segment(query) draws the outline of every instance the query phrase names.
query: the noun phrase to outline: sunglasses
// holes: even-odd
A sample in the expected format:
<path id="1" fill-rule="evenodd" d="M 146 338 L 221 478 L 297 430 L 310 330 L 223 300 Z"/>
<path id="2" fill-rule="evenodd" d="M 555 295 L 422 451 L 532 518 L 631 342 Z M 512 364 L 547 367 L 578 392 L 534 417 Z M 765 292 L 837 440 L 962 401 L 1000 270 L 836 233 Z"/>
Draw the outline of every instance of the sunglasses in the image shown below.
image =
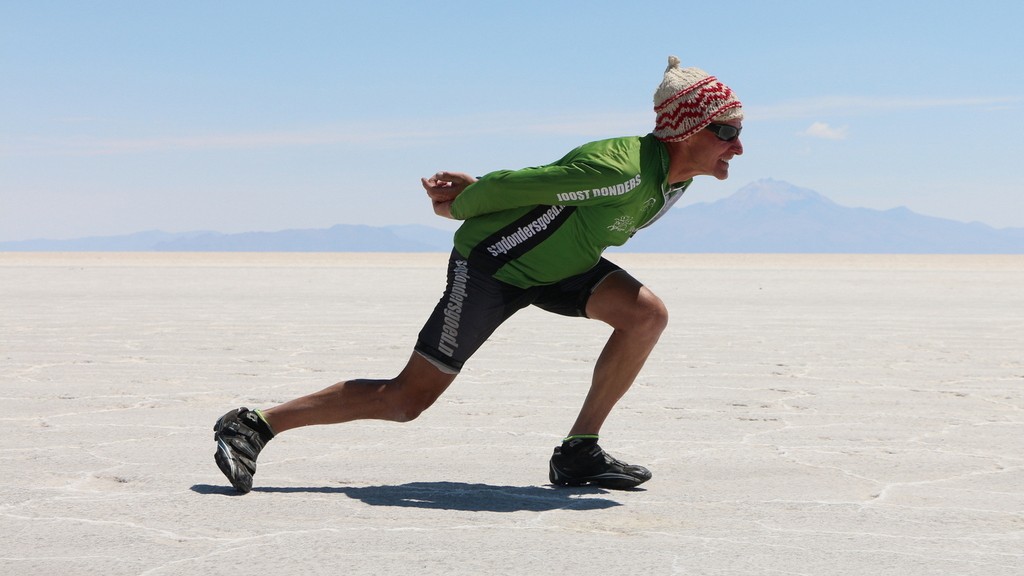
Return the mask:
<path id="1" fill-rule="evenodd" d="M 727 124 L 720 124 L 712 123 L 707 126 L 706 129 L 714 133 L 718 139 L 728 142 L 732 142 L 738 139 L 742 128 Z"/>

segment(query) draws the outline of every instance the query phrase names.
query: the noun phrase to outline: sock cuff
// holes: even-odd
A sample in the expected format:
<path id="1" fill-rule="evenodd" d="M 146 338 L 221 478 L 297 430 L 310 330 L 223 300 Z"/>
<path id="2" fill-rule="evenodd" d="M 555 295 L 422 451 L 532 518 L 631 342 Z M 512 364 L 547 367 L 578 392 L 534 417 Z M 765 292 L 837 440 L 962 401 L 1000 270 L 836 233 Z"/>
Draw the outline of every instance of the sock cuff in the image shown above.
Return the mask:
<path id="1" fill-rule="evenodd" d="M 563 443 L 578 439 L 581 440 L 598 440 L 599 437 L 598 434 L 577 434 L 575 435 L 570 435 L 563 439 Z"/>
<path id="2" fill-rule="evenodd" d="M 276 436 L 276 432 L 275 432 L 263 413 L 260 409 L 251 410 L 259 417 L 261 422 L 265 425 L 268 432 L 270 433 L 270 437 L 272 438 Z"/>

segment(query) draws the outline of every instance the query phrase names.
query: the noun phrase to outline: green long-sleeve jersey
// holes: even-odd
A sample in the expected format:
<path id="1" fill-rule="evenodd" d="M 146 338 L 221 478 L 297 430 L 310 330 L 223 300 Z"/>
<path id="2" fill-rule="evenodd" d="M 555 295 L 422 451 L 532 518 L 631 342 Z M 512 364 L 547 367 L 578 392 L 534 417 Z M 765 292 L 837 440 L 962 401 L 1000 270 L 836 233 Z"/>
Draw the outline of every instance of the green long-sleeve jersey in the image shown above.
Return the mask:
<path id="1" fill-rule="evenodd" d="M 652 223 L 681 196 L 693 179 L 672 186 L 668 181 L 669 156 L 664 144 L 652 135 L 601 140 L 580 146 L 552 164 L 512 171 L 506 170 L 489 173 L 467 188 L 456 198 L 451 207 L 452 217 L 465 221 L 455 234 L 455 248 L 475 269 L 490 273 L 499 280 L 522 288 L 553 283 L 587 270 L 596 264 L 607 247 L 622 245 L 639 229 Z"/>

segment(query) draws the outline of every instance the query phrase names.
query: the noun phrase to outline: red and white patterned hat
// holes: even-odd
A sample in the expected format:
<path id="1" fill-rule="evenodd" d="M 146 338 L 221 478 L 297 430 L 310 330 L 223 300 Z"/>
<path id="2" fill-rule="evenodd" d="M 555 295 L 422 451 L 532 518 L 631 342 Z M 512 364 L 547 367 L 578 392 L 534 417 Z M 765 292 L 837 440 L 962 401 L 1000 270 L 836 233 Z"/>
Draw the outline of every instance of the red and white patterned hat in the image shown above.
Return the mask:
<path id="1" fill-rule="evenodd" d="M 654 135 L 664 141 L 676 142 L 685 140 L 714 121 L 725 121 L 743 118 L 742 105 L 730 88 L 722 83 L 717 78 L 698 68 L 679 68 L 680 61 L 676 56 L 670 56 L 663 80 L 654 95 L 654 109 L 657 115 Z"/>

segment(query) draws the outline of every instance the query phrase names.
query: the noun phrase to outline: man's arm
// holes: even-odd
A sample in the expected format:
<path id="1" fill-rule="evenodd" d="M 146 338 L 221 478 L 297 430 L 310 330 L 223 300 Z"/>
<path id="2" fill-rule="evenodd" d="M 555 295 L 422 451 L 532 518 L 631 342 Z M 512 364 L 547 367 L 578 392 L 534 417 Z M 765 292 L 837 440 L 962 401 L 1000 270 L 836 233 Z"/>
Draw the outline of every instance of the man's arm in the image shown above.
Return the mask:
<path id="1" fill-rule="evenodd" d="M 569 163 L 527 168 L 516 170 L 501 170 L 487 174 L 472 186 L 467 188 L 449 208 L 453 218 L 462 220 L 482 214 L 520 207 L 546 205 L 579 205 L 594 204 L 606 201 L 609 196 L 625 194 L 639 183 L 639 168 L 631 171 L 622 167 L 584 161 L 577 161 Z"/>
<path id="2" fill-rule="evenodd" d="M 582 145 L 553 164 L 512 170 L 501 170 L 489 173 L 479 179 L 462 173 L 442 172 L 422 181 L 434 204 L 435 213 L 458 220 L 464 220 L 475 216 L 523 207 L 546 205 L 576 205 L 597 204 L 627 193 L 640 184 L 640 168 L 631 138 Z"/>

